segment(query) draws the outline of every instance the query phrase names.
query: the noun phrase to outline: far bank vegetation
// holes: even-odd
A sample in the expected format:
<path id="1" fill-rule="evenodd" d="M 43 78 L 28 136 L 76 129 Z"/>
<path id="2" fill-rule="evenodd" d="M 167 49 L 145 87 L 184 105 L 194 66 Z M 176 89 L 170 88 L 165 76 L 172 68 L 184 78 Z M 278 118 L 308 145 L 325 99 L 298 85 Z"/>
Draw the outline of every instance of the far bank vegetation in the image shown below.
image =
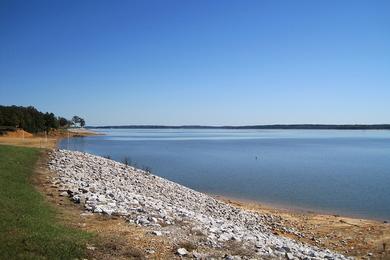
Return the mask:
<path id="1" fill-rule="evenodd" d="M 71 127 L 85 127 L 85 120 L 78 116 L 73 116 L 71 120 L 65 118 L 60 116 L 57 116 L 53 113 L 47 112 L 43 113 L 32 106 L 25 107 L 21 106 L 0 106 L 0 136 L 6 132 L 11 131 L 15 131 L 19 129 L 35 134 L 40 133 L 48 133 L 53 130 L 64 129 Z"/>

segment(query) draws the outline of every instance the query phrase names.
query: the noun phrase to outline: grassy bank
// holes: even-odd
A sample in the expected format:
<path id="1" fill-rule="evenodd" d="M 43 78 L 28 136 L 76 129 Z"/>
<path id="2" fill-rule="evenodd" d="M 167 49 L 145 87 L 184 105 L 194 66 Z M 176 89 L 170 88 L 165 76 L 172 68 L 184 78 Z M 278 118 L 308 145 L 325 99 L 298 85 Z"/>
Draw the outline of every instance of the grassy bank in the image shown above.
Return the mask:
<path id="1" fill-rule="evenodd" d="M 0 145 L 0 253 L 0 259 L 31 258 L 62 259 L 79 258 L 85 255 L 85 245 L 87 240 L 92 236 L 85 232 L 66 227 L 56 220 L 55 210 L 45 201 L 43 197 L 31 184 L 29 180 L 34 171 L 35 164 L 40 155 L 40 149 L 34 148 L 17 147 Z"/>

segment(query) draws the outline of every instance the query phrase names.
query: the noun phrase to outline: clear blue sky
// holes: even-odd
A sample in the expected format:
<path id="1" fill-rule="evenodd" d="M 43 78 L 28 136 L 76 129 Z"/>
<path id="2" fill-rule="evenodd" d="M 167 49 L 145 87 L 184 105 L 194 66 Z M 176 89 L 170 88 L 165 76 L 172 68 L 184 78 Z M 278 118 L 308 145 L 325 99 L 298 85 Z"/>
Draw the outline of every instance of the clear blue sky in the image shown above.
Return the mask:
<path id="1" fill-rule="evenodd" d="M 123 1 L 34 1 L 0 0 L 0 105 L 35 105 L 38 109 L 69 117 L 75 114 L 85 117 L 88 125 L 137 124 L 192 124 L 225 125 L 290 123 L 390 123 L 390 1 L 327 1 L 245 1 L 200 0 L 190 1 Z"/>

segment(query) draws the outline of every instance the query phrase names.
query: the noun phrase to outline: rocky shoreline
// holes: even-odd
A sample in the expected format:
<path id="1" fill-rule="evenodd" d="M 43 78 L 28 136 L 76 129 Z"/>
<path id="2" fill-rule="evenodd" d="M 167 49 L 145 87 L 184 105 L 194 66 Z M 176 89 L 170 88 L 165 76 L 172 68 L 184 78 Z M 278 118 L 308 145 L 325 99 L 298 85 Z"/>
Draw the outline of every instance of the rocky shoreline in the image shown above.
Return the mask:
<path id="1" fill-rule="evenodd" d="M 238 255 L 223 254 L 219 256 L 229 259 L 249 258 L 268 259 L 352 259 L 343 255 L 273 234 L 272 227 L 280 224 L 279 219 L 271 214 L 259 214 L 240 209 L 201 193 L 136 168 L 101 157 L 79 152 L 60 150 L 53 150 L 50 155 L 49 167 L 55 174 L 53 181 L 60 191 L 62 196 L 70 197 L 74 202 L 82 204 L 88 212 L 120 216 L 124 218 L 129 222 L 148 228 L 151 234 L 158 236 L 164 236 L 178 244 L 184 241 L 191 241 L 190 246 L 178 248 L 177 255 L 201 259 L 208 257 L 206 248 L 221 249 L 229 248 L 233 245 L 240 248 L 246 254 Z M 292 228 L 281 227 L 287 231 L 297 236 L 301 235 Z"/>

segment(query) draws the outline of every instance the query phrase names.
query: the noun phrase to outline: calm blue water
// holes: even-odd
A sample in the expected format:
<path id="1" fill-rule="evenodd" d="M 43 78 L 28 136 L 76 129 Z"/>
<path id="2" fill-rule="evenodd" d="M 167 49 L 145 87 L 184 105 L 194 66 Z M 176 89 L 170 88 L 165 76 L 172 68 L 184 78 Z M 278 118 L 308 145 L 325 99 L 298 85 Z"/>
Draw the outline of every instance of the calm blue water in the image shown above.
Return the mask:
<path id="1" fill-rule="evenodd" d="M 118 129 L 114 130 L 96 130 L 107 135 L 81 138 L 62 139 L 60 148 L 83 151 L 104 156 L 109 155 L 120 162 L 127 155 L 138 167 L 149 166 L 153 173 L 197 190 L 210 193 L 277 204 L 290 207 L 310 209 L 334 213 L 390 220 L 390 131 L 302 130 L 205 130 Z"/>

